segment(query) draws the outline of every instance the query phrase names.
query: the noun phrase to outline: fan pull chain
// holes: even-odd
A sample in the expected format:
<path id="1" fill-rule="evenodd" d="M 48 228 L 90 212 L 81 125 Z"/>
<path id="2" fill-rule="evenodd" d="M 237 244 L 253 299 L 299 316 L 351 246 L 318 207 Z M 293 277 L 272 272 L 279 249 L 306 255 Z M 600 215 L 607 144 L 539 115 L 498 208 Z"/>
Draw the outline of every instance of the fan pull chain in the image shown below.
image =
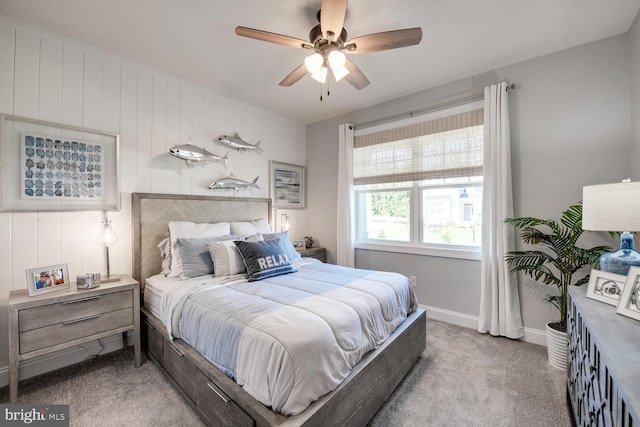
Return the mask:
<path id="1" fill-rule="evenodd" d="M 327 78 L 327 96 L 330 96 L 330 78 Z"/>
<path id="2" fill-rule="evenodd" d="M 322 83 L 320 83 L 320 99 L 321 103 L 323 101 L 322 92 Z"/>

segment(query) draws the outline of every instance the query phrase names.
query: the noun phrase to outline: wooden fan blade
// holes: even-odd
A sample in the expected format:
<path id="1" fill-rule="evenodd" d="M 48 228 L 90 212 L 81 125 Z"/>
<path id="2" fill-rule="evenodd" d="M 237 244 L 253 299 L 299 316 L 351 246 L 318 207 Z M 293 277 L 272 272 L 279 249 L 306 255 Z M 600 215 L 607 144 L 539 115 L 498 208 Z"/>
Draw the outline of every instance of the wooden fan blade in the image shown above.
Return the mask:
<path id="1" fill-rule="evenodd" d="M 346 12 L 347 4 L 347 0 L 322 0 L 320 12 L 320 24 L 323 34 L 326 39 L 329 39 L 329 33 L 333 33 L 332 40 L 337 40 L 341 33 L 343 28 Z"/>
<path id="2" fill-rule="evenodd" d="M 273 43 L 295 47 L 300 48 L 304 48 L 313 47 L 310 43 L 303 40 L 275 33 L 239 26 L 235 30 L 237 35 Z"/>
<path id="3" fill-rule="evenodd" d="M 278 84 L 281 86 L 291 86 L 307 74 L 307 70 L 304 64 L 302 64 L 294 70 Z"/>
<path id="4" fill-rule="evenodd" d="M 351 53 L 365 53 L 374 52 L 416 45 L 420 43 L 422 36 L 422 31 L 420 27 L 376 33 L 355 38 L 345 43 L 346 50 Z M 356 48 L 350 48 L 352 44 Z"/>
<path id="5" fill-rule="evenodd" d="M 347 60 L 345 65 L 349 72 L 344 78 L 346 80 L 354 87 L 359 90 L 364 88 L 370 84 L 369 80 L 367 78 L 358 67 L 349 60 Z"/>

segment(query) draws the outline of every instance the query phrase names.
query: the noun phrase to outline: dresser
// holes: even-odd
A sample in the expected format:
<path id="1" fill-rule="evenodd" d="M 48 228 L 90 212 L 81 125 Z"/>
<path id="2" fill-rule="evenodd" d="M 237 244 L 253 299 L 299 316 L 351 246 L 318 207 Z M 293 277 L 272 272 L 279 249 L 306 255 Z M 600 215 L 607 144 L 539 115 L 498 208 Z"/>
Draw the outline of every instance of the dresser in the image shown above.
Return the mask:
<path id="1" fill-rule="evenodd" d="M 136 366 L 140 366 L 140 298 L 138 281 L 126 276 L 122 276 L 120 281 L 105 283 L 94 289 L 77 289 L 74 282 L 69 289 L 29 297 L 28 290 L 11 291 L 9 298 L 8 305 L 9 322 L 10 402 L 14 404 L 17 400 L 20 362 L 116 334 L 123 333 L 123 344 L 126 348 L 128 331 L 132 331 Z"/>
<path id="2" fill-rule="evenodd" d="M 616 307 L 586 297 L 586 286 L 581 287 L 570 287 L 568 307 L 568 348 L 567 395 L 575 422 L 577 426 L 619 426 L 623 427 L 640 426 L 640 322 L 616 313 Z"/>

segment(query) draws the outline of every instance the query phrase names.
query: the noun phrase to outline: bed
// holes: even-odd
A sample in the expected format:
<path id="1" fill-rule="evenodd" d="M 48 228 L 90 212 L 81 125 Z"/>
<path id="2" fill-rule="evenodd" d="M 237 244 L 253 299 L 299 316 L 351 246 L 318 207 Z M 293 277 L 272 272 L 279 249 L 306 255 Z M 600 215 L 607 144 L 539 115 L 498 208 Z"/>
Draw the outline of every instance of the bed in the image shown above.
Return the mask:
<path id="1" fill-rule="evenodd" d="M 145 304 L 142 309 L 143 339 L 149 357 L 163 372 L 178 391 L 208 425 L 289 426 L 366 425 L 421 355 L 426 346 L 426 318 L 424 310 L 417 309 L 406 317 L 384 342 L 365 354 L 333 391 L 323 395 L 301 412 L 295 410 L 295 415 L 285 416 L 257 400 L 227 374 L 217 367 L 183 339 L 171 339 L 167 331 L 167 322 L 158 308 L 158 302 L 171 286 L 161 280 L 150 280 L 151 285 L 146 289 L 147 279 L 155 278 L 163 267 L 156 245 L 168 236 L 167 224 L 171 221 L 189 221 L 195 223 L 211 223 L 245 221 L 271 217 L 271 199 L 253 198 L 236 198 L 134 193 L 132 197 L 134 258 L 134 277 L 140 282 Z M 336 277 L 340 267 L 325 265 L 314 260 L 300 260 L 296 265 L 299 273 L 314 270 L 327 270 Z M 248 283 L 232 283 L 225 292 L 234 291 L 234 287 L 249 287 Z M 281 277 L 274 280 L 278 285 L 291 282 L 290 277 Z"/>

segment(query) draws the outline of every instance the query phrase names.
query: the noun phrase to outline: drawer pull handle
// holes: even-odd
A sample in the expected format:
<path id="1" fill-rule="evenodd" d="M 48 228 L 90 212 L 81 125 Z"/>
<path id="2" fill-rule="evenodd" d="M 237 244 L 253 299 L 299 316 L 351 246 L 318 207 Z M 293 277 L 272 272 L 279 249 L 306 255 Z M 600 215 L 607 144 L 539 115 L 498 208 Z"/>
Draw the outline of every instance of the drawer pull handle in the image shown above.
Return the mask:
<path id="1" fill-rule="evenodd" d="M 97 315 L 90 316 L 63 322 L 63 325 L 68 325 L 77 323 L 89 320 L 94 319 L 101 317 L 101 314 L 97 314 Z"/>
<path id="2" fill-rule="evenodd" d="M 99 296 L 92 296 L 94 297 L 81 298 L 83 299 L 78 299 L 67 301 L 62 302 L 63 305 L 72 304 L 82 302 L 99 299 L 101 297 Z"/>
<path id="3" fill-rule="evenodd" d="M 224 401 L 224 403 L 228 403 L 230 399 L 226 397 L 223 393 L 218 391 L 216 387 L 212 384 L 211 383 L 207 383 L 207 386 L 218 395 L 218 397 Z"/>
<path id="4" fill-rule="evenodd" d="M 173 350 L 173 351 L 177 353 L 180 357 L 184 357 L 184 353 L 183 353 L 174 346 L 172 345 L 170 346 Z"/>

